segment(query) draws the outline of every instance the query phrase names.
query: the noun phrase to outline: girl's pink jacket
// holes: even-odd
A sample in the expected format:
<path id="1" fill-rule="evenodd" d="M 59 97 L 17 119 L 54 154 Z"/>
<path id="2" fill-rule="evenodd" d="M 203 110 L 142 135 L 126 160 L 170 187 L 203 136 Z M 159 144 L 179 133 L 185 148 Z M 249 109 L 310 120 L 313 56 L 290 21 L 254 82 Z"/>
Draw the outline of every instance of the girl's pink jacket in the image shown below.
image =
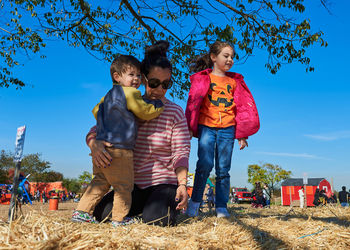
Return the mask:
<path id="1" fill-rule="evenodd" d="M 236 131 L 235 138 L 245 138 L 256 133 L 260 127 L 259 116 L 254 99 L 243 79 L 243 76 L 237 73 L 227 72 L 226 75 L 234 79 L 237 84 L 233 94 L 236 107 Z M 192 131 L 194 137 L 198 137 L 198 124 L 200 109 L 203 100 L 206 96 L 211 83 L 209 74 L 211 73 L 212 69 L 207 69 L 190 76 L 191 85 L 185 113 L 190 131 Z"/>

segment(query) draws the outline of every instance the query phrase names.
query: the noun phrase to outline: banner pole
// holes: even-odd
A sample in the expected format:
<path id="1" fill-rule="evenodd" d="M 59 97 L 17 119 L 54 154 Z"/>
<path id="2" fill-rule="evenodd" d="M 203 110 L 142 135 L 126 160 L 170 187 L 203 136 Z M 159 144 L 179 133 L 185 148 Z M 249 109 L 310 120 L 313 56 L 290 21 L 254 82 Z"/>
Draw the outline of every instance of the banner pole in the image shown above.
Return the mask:
<path id="1" fill-rule="evenodd" d="M 13 182 L 13 186 L 11 194 L 11 198 L 9 210 L 9 216 L 8 221 L 11 223 L 13 219 L 17 218 L 16 217 L 17 203 L 18 190 L 19 182 L 19 176 L 20 172 L 21 162 L 17 162 L 16 164 L 14 178 Z"/>
<path id="2" fill-rule="evenodd" d="M 12 220 L 16 218 L 17 212 L 17 208 L 18 202 L 17 198 L 18 194 L 19 178 L 20 174 L 21 162 L 23 154 L 24 141 L 25 137 L 26 126 L 22 126 L 17 129 L 17 132 L 15 144 L 15 151 L 14 160 L 16 163 L 14 177 L 13 182 L 13 186 L 11 194 L 11 198 L 8 216 L 8 220 L 11 225 Z"/>

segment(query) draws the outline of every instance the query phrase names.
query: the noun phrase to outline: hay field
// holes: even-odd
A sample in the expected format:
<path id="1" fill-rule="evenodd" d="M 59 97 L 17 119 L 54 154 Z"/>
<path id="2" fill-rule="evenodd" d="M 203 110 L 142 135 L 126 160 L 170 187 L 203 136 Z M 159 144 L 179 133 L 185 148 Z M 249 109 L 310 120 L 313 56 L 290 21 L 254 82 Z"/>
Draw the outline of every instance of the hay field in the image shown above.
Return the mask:
<path id="1" fill-rule="evenodd" d="M 171 228 L 165 228 L 143 224 L 141 223 L 119 228 L 113 228 L 107 223 L 95 225 L 74 223 L 70 222 L 70 217 L 76 203 L 59 203 L 59 211 L 48 211 L 48 205 L 36 204 L 32 206 L 22 206 L 23 217 L 9 225 L 7 219 L 8 206 L 0 205 L 0 249 L 149 249 L 350 249 L 350 210 L 338 207 L 327 207 L 302 209 L 296 208 L 288 214 L 289 207 L 272 206 L 271 209 L 254 209 L 247 205 L 231 205 L 229 210 L 232 215 L 230 219 L 218 219 L 211 212 L 204 213 L 197 219 L 188 219 L 183 215 L 179 215 L 179 225 Z"/>

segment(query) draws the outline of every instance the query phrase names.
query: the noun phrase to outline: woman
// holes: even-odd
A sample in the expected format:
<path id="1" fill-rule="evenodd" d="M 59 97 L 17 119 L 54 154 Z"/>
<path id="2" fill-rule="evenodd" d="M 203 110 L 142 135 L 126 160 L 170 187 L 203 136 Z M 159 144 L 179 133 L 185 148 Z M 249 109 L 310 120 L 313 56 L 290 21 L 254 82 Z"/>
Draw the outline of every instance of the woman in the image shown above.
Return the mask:
<path id="1" fill-rule="evenodd" d="M 265 200 L 263 196 L 263 192 L 261 187 L 261 183 L 259 182 L 255 182 L 255 188 L 252 192 L 252 196 L 255 196 L 256 200 L 254 201 L 253 201 L 252 205 L 255 207 L 264 207 L 265 205 Z"/>
<path id="2" fill-rule="evenodd" d="M 160 41 L 146 49 L 145 57 L 142 62 L 141 69 L 146 91 L 145 95 L 146 99 L 161 99 L 164 104 L 164 111 L 158 118 L 145 122 L 139 122 L 138 135 L 134 152 L 134 180 L 135 184 L 132 196 L 132 204 L 128 216 L 134 216 L 142 213 L 142 218 L 143 222 L 166 226 L 175 224 L 175 219 L 179 209 L 186 209 L 188 197 L 186 188 L 187 180 L 188 162 L 190 147 L 190 137 L 186 121 L 183 110 L 179 106 L 165 98 L 166 91 L 172 86 L 171 76 L 172 70 L 171 64 L 167 58 L 166 53 L 169 43 L 164 41 Z M 111 146 L 104 142 L 95 140 L 95 134 L 93 128 L 87 136 L 87 143 L 91 150 L 91 154 L 95 165 L 99 167 L 108 167 L 111 158 L 107 151 L 105 151 L 105 146 Z M 113 193 L 109 192 L 95 208 L 94 215 L 97 220 L 103 220 L 111 210 L 113 201 Z"/>
<path id="3" fill-rule="evenodd" d="M 316 206 L 320 205 L 320 199 L 319 201 L 320 197 L 320 193 L 319 188 L 316 188 L 314 195 L 313 205 L 314 204 Z"/>

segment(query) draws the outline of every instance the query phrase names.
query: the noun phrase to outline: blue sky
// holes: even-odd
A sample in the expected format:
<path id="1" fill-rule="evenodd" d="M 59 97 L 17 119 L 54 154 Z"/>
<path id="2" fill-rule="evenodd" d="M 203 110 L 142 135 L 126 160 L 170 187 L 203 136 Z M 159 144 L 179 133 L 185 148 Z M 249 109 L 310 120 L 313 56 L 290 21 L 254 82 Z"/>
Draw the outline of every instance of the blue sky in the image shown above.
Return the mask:
<path id="1" fill-rule="evenodd" d="M 247 166 L 251 164 L 273 163 L 293 172 L 293 177 L 302 177 L 305 172 L 310 177 L 324 177 L 333 182 L 338 191 L 343 184 L 350 188 L 350 163 L 348 159 L 350 144 L 350 81 L 347 75 L 350 55 L 349 49 L 347 45 L 350 37 L 348 32 L 350 23 L 347 17 L 350 6 L 350 1 L 332 1 L 330 8 L 334 15 L 330 15 L 317 3 L 307 13 L 314 31 L 321 30 L 325 32 L 325 38 L 330 45 L 326 48 L 315 47 L 308 51 L 312 65 L 316 68 L 315 72 L 306 73 L 304 67 L 298 64 L 286 65 L 275 75 L 269 74 L 264 66 L 267 55 L 259 50 L 244 64 L 239 63 L 233 66 L 232 71 L 241 73 L 253 94 L 258 107 L 261 121 L 261 129 L 257 134 L 249 138 L 249 147 L 242 152 L 235 147 L 231 171 L 231 186 L 250 186 L 247 182 Z M 47 58 L 43 60 L 38 57 L 25 60 L 25 66 L 16 70 L 16 75 L 30 84 L 19 91 L 13 87 L 0 89 L 1 118 L 0 123 L 0 149 L 13 151 L 17 126 L 27 125 L 27 129 L 24 150 L 25 154 L 42 152 L 42 158 L 52 163 L 52 170 L 62 172 L 65 177 L 76 177 L 85 170 L 91 172 L 92 166 L 88 148 L 85 144 L 85 136 L 90 127 L 95 123 L 91 110 L 111 86 L 109 71 L 109 63 L 98 61 L 80 48 L 68 48 L 62 43 L 50 43 L 45 50 Z M 196 162 L 197 142 L 193 138 L 190 162 L 190 172 L 194 172 Z M 174 100 L 184 108 L 185 101 Z"/>

